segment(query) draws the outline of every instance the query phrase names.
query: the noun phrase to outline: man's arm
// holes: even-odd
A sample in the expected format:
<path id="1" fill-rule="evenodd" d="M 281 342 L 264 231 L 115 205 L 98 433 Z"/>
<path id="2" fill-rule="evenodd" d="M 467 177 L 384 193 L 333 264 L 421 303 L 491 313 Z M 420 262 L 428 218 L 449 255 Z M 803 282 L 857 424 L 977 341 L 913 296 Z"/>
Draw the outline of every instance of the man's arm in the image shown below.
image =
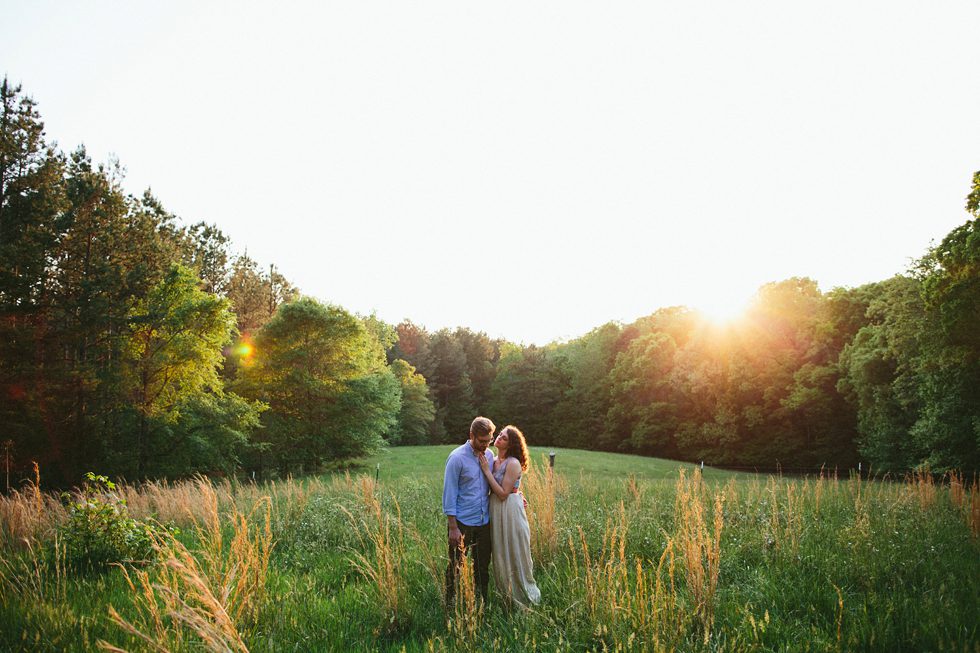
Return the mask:
<path id="1" fill-rule="evenodd" d="M 443 491 L 443 510 L 447 517 L 448 527 L 448 542 L 451 547 L 458 547 L 462 536 L 456 519 L 456 507 L 458 495 L 459 467 L 461 462 L 455 457 L 450 457 L 446 466 Z"/>

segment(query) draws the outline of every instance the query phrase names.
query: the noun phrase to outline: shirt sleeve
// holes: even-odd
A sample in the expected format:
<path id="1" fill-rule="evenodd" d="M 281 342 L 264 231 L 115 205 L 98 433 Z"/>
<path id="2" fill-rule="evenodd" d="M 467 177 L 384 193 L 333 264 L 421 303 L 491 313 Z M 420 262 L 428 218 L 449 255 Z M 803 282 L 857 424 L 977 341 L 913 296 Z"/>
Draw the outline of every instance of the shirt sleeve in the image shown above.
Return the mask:
<path id="1" fill-rule="evenodd" d="M 459 467 L 460 463 L 458 457 L 451 455 L 446 464 L 442 501 L 444 514 L 448 516 L 456 516 L 456 510 L 458 494 Z"/>

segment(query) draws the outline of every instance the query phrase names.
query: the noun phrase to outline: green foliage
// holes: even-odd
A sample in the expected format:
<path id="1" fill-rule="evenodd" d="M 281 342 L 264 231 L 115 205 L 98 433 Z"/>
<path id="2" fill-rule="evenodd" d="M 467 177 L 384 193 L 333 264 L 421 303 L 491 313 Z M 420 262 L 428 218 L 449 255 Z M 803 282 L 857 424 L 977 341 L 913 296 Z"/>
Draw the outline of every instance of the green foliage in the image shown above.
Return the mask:
<path id="1" fill-rule="evenodd" d="M 151 288 L 146 297 L 137 301 L 128 315 L 129 331 L 124 352 L 125 383 L 133 405 L 143 416 L 171 419 L 184 398 L 221 385 L 218 372 L 223 346 L 229 342 L 234 321 L 226 300 L 199 290 L 197 277 L 188 269 L 174 265 L 158 285 Z"/>
<path id="2" fill-rule="evenodd" d="M 145 297 L 135 303 L 128 316 L 129 331 L 122 354 L 121 385 L 137 418 L 135 438 L 136 476 L 142 479 L 150 470 L 153 449 L 167 448 L 168 443 L 154 442 L 167 432 L 162 427 L 177 424 L 182 416 L 180 410 L 187 405 L 200 406 L 207 401 L 201 396 L 214 389 L 220 390 L 222 383 L 218 373 L 223 346 L 230 341 L 234 320 L 226 300 L 204 292 L 192 271 L 174 265 L 159 283 L 152 287 Z"/>
<path id="3" fill-rule="evenodd" d="M 922 344 L 918 387 L 923 409 L 909 434 L 927 454 L 926 462 L 936 469 L 944 470 L 957 468 L 980 469 L 980 327 L 980 216 L 956 228 L 918 262 L 916 270 L 927 315 L 920 340 Z"/>
<path id="4" fill-rule="evenodd" d="M 837 385 L 858 407 L 861 451 L 881 469 L 900 470 L 927 464 L 933 470 L 980 469 L 980 331 L 975 327 L 980 321 L 980 217 L 957 227 L 915 264 L 912 277 L 900 277 L 868 287 L 872 296 L 867 311 L 869 322 L 842 351 L 841 362 L 848 375 Z M 967 207 L 975 205 L 976 182 Z"/>
<path id="5" fill-rule="evenodd" d="M 186 235 L 187 241 L 183 255 L 184 263 L 195 271 L 201 280 L 203 291 L 213 294 L 223 294 L 228 290 L 229 276 L 228 264 L 231 257 L 229 246 L 230 240 L 217 226 L 199 222 L 188 228 Z"/>
<path id="6" fill-rule="evenodd" d="M 580 338 L 560 346 L 554 356 L 560 357 L 562 372 L 566 377 L 567 386 L 555 409 L 556 418 L 552 420 L 553 432 L 550 437 L 554 443 L 563 446 L 574 446 L 589 449 L 596 447 L 606 430 L 606 419 L 611 403 L 611 393 L 606 378 L 614 363 L 619 350 L 623 329 L 615 323 L 607 323 Z"/>
<path id="7" fill-rule="evenodd" d="M 392 348 L 398 339 L 396 328 L 388 324 L 372 313 L 370 316 L 362 316 L 361 319 L 367 331 L 375 340 L 382 350 L 386 352 Z"/>
<path id="8" fill-rule="evenodd" d="M 246 255 L 235 257 L 229 273 L 225 293 L 231 304 L 237 318 L 238 331 L 250 337 L 271 320 L 279 306 L 296 299 L 299 294 L 296 288 L 272 265 L 267 273 L 260 269 L 257 262 Z"/>
<path id="9" fill-rule="evenodd" d="M 88 472 L 80 497 L 70 499 L 67 522 L 58 529 L 58 537 L 64 549 L 65 563 L 71 567 L 83 570 L 105 571 L 110 564 L 146 560 L 152 558 L 154 538 L 161 528 L 129 517 L 125 501 L 113 495 L 116 486 L 105 476 Z"/>
<path id="10" fill-rule="evenodd" d="M 0 417 L 13 443 L 13 473 L 22 474 L 37 460 L 47 483 L 71 485 L 94 465 L 132 477 L 163 473 L 187 473 L 159 456 L 173 454 L 186 462 L 192 454 L 180 450 L 181 443 L 205 443 L 209 430 L 185 418 L 209 403 L 229 407 L 229 416 L 240 412 L 223 397 L 223 381 L 214 371 L 223 364 L 222 350 L 234 322 L 226 301 L 212 294 L 227 291 L 227 238 L 214 227 L 199 224 L 185 230 L 150 192 L 134 198 L 122 192 L 122 167 L 116 162 L 95 166 L 82 147 L 66 157 L 44 142 L 43 126 L 32 101 L 4 80 L 0 92 L 3 116 L 0 122 L 0 355 Z M 273 273 L 268 277 L 273 290 L 284 294 L 287 285 Z M 240 438 L 246 436 L 254 420 L 238 419 Z M 225 461 L 236 459 L 224 442 L 204 448 L 226 451 Z M 220 441 L 227 433 L 216 421 L 214 435 Z M 260 300 L 265 307 L 275 298 L 264 292 Z M 211 458 L 217 467 L 229 467 Z"/>
<path id="11" fill-rule="evenodd" d="M 556 353 L 556 348 L 531 346 L 519 348 L 504 348 L 491 390 L 490 411 L 497 422 L 498 429 L 507 424 L 516 424 L 526 433 L 534 434 L 534 442 L 545 443 L 561 442 L 555 436 L 557 429 L 554 423 L 560 416 L 556 414 L 556 409 L 567 386 L 567 375 L 564 369 L 564 359 Z"/>
<path id="12" fill-rule="evenodd" d="M 51 281 L 46 272 L 55 258 L 60 229 L 59 222 L 67 205 L 64 177 L 65 159 L 44 141 L 44 127 L 33 100 L 23 95 L 19 86 L 11 85 L 5 76 L 0 84 L 0 238 L 0 386 L 0 423 L 4 424 L 6 438 L 11 438 L 18 448 L 32 452 L 43 450 L 47 444 L 44 431 L 45 415 L 38 404 L 54 394 L 30 382 L 37 372 L 38 345 L 45 342 L 46 327 L 33 316 L 50 306 Z"/>
<path id="13" fill-rule="evenodd" d="M 927 464 L 934 469 L 980 469 L 980 174 L 975 172 L 965 206 L 971 217 L 913 264 L 911 274 L 855 288 L 822 292 L 810 278 L 792 278 L 762 286 L 745 318 L 726 327 L 710 325 L 684 306 L 664 309 L 625 325 L 610 323 L 571 341 L 541 347 L 514 345 L 462 327 L 431 333 L 407 320 L 393 327 L 373 315 L 357 318 L 338 308 L 312 306 L 276 269 L 230 252 L 228 236 L 204 221 L 185 228 L 149 191 L 138 197 L 123 193 L 120 163 L 95 164 L 82 147 L 66 156 L 46 141 L 36 103 L 4 79 L 0 90 L 0 420 L 13 444 L 14 473 L 25 475 L 32 460 L 41 464 L 46 482 L 70 485 L 95 466 L 134 478 L 218 470 L 231 475 L 243 461 L 254 470 L 276 465 L 282 473 L 355 457 L 388 443 L 459 442 L 477 413 L 520 426 L 531 441 L 739 465 L 796 467 L 851 466 L 862 456 L 877 468 L 897 471 Z M 225 390 L 229 382 L 249 399 Z"/>
<path id="14" fill-rule="evenodd" d="M 435 408 L 430 398 L 428 387 L 424 378 L 416 372 L 413 366 L 401 359 L 395 359 L 390 365 L 392 372 L 399 381 L 401 394 L 401 405 L 396 426 L 388 436 L 388 442 L 392 444 L 415 445 L 428 443 L 430 430 L 435 416 Z"/>
<path id="15" fill-rule="evenodd" d="M 387 354 L 389 364 L 400 358 L 410 364 L 425 378 L 435 410 L 435 417 L 430 426 L 430 440 L 436 442 L 455 442 L 465 437 L 470 423 L 475 415 L 488 413 L 492 404 L 492 386 L 498 370 L 502 341 L 490 339 L 486 334 L 461 327 L 454 330 L 444 329 L 432 334 L 409 321 L 404 321 L 395 327 L 396 341 L 388 347 Z"/>
<path id="16" fill-rule="evenodd" d="M 241 380 L 236 386 L 243 395 L 268 405 L 269 409 L 263 416 L 262 441 L 267 442 L 273 463 L 283 474 L 300 467 L 313 468 L 325 461 L 350 459 L 373 451 L 382 445 L 384 435 L 394 426 L 401 405 L 399 383 L 385 363 L 384 354 L 378 341 L 367 330 L 362 321 L 339 307 L 323 305 L 308 297 L 281 306 L 273 318 L 255 337 L 255 354 L 241 372 Z M 260 468 L 266 464 L 263 456 L 253 462 Z"/>
<path id="17" fill-rule="evenodd" d="M 467 364 L 466 353 L 461 344 L 447 328 L 433 334 L 429 343 L 429 359 L 425 367 L 421 368 L 428 383 L 436 409 L 435 428 L 434 434 L 438 442 L 450 442 L 465 439 L 471 421 L 478 412 L 474 400 L 473 387 Z"/>
<path id="18" fill-rule="evenodd" d="M 857 408 L 860 451 L 884 471 L 908 469 L 922 459 L 924 453 L 908 435 L 921 412 L 918 375 L 924 314 L 918 282 L 910 278 L 900 276 L 867 288 L 871 298 L 867 311 L 870 323 L 859 330 L 852 342 L 845 346 L 840 358 L 845 374 L 837 386 Z"/>
<path id="19" fill-rule="evenodd" d="M 500 354 L 500 342 L 490 339 L 484 332 L 475 332 L 467 328 L 459 327 L 452 333 L 453 337 L 459 344 L 463 352 L 466 368 L 466 375 L 469 380 L 472 390 L 472 399 L 474 403 L 476 413 L 483 414 L 490 398 L 491 387 L 496 375 Z"/>
<path id="20" fill-rule="evenodd" d="M 980 218 L 980 171 L 973 173 L 971 191 L 967 197 L 966 205 L 965 207 L 968 212 L 975 217 Z"/>
<path id="21" fill-rule="evenodd" d="M 681 308 L 663 309 L 624 328 L 605 366 L 606 374 L 593 393 L 606 398 L 605 421 L 593 427 L 603 448 L 733 465 L 792 466 L 848 465 L 853 459 L 854 411 L 835 390 L 840 374 L 836 359 L 838 348 L 853 325 L 843 321 L 851 317 L 840 300 L 833 304 L 810 279 L 792 279 L 763 286 L 745 317 L 726 327 L 712 326 L 692 311 Z M 578 384 L 573 374 L 571 386 Z"/>
<path id="22" fill-rule="evenodd" d="M 6 311 L 20 308 L 20 314 L 43 303 L 49 287 L 44 275 L 45 269 L 52 260 L 59 234 L 59 218 L 67 205 L 64 171 L 65 161 L 44 139 L 44 126 L 33 100 L 23 95 L 21 86 L 11 85 L 5 76 L 0 85 L 0 206 L 0 303 Z"/>
<path id="23" fill-rule="evenodd" d="M 672 377 L 678 349 L 672 337 L 662 331 L 643 335 L 632 341 L 626 351 L 619 353 L 608 377 L 611 407 L 607 414 L 607 423 L 602 442 L 607 445 L 618 445 L 619 450 L 672 457 L 676 451 L 673 436 L 677 429 L 677 417 L 682 399 L 675 394 L 676 383 Z"/>
<path id="24" fill-rule="evenodd" d="M 179 418 L 172 423 L 156 425 L 158 441 L 150 459 L 150 471 L 155 475 L 174 478 L 193 474 L 218 472 L 232 478 L 240 470 L 245 457 L 252 452 L 251 434 L 260 427 L 260 415 L 267 408 L 264 404 L 248 400 L 231 392 L 212 391 L 198 393 L 185 399 L 178 407 Z"/>

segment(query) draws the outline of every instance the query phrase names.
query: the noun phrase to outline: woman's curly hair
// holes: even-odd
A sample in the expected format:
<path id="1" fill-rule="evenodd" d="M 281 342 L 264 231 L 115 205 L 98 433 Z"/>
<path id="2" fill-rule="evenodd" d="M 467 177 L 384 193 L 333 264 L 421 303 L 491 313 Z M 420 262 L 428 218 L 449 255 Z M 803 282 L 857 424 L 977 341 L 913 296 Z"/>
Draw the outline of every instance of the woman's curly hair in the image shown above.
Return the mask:
<path id="1" fill-rule="evenodd" d="M 529 463 L 526 441 L 523 433 L 515 426 L 511 425 L 507 425 L 499 432 L 502 434 L 506 432 L 508 437 L 507 457 L 512 457 L 516 459 L 520 462 L 522 471 L 527 471 Z"/>

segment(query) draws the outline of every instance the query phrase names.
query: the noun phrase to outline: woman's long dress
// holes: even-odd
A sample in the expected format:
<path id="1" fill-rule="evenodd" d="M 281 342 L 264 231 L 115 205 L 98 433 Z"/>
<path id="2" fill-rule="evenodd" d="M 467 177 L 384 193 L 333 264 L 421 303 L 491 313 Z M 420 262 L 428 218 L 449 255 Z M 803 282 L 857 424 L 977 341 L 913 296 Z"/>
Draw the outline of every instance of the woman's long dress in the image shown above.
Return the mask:
<path id="1" fill-rule="evenodd" d="M 522 494 L 512 492 L 503 502 L 493 494 L 490 499 L 490 521 L 492 537 L 492 555 L 493 571 L 497 592 L 508 599 L 524 607 L 539 603 L 540 599 L 540 592 L 533 578 L 533 565 L 530 549 L 530 532 Z M 506 465 L 501 465 L 493 474 L 498 484 L 502 484 Z M 519 478 L 514 486 L 519 487 Z"/>

